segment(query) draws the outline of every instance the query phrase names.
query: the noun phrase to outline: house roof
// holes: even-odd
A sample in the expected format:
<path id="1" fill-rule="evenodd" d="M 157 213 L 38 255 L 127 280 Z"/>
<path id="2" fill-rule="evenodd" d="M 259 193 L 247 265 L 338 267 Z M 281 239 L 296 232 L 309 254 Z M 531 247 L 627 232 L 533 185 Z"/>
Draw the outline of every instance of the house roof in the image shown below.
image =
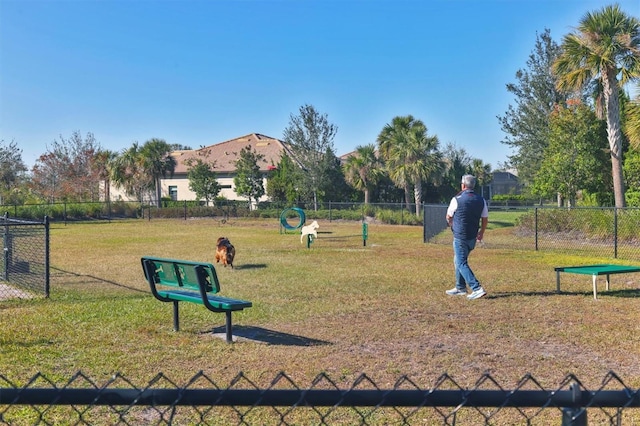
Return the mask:
<path id="1" fill-rule="evenodd" d="M 278 165 L 283 151 L 291 155 L 290 150 L 286 147 L 285 143 L 277 139 L 257 133 L 252 133 L 247 135 L 212 145 L 193 150 L 174 151 L 170 154 L 175 158 L 176 162 L 175 174 L 186 174 L 189 169 L 188 160 L 200 159 L 205 162 L 213 163 L 212 170 L 218 173 L 230 173 L 235 172 L 236 168 L 235 162 L 239 159 L 240 150 L 250 145 L 252 150 L 264 157 L 258 164 L 261 171 L 266 172 L 270 170 L 272 165 Z"/>

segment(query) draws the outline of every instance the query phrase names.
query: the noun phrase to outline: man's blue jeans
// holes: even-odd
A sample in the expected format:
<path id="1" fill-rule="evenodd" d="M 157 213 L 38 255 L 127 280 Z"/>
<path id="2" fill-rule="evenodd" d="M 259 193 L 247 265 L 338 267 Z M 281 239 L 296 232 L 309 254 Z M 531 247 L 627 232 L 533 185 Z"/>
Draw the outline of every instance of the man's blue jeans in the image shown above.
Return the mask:
<path id="1" fill-rule="evenodd" d="M 470 252 L 475 248 L 476 242 L 476 238 L 467 240 L 454 238 L 453 242 L 456 288 L 462 291 L 466 291 L 466 285 L 469 285 L 472 291 L 480 290 L 481 286 L 468 264 L 468 257 Z"/>

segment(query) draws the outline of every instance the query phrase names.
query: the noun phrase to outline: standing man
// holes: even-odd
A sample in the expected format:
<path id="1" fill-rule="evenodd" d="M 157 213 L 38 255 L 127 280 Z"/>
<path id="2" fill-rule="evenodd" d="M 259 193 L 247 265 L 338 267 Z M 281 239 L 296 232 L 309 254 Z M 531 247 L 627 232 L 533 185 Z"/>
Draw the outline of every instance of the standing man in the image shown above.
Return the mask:
<path id="1" fill-rule="evenodd" d="M 454 238 L 453 243 L 456 285 L 454 289 L 446 290 L 446 294 L 453 296 L 460 295 L 466 295 L 469 300 L 479 299 L 486 295 L 486 291 L 482 287 L 469 266 L 468 261 L 469 254 L 475 247 L 477 241 L 482 241 L 484 232 L 488 223 L 488 208 L 484 198 L 474 192 L 476 181 L 474 176 L 467 174 L 462 177 L 461 186 L 462 190 L 451 200 L 446 216 L 447 223 L 452 229 Z M 468 284 L 472 292 L 467 295 L 466 288 Z"/>

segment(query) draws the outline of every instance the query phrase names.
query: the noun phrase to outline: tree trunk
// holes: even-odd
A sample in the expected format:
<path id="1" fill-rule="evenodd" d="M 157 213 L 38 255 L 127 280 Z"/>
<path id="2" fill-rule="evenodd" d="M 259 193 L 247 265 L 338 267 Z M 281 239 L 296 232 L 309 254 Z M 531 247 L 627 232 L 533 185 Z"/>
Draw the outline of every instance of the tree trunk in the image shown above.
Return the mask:
<path id="1" fill-rule="evenodd" d="M 411 200 L 410 189 L 408 184 L 405 184 L 404 186 L 405 200 L 408 209 L 411 210 L 411 207 L 410 207 L 412 203 Z"/>
<path id="2" fill-rule="evenodd" d="M 365 189 L 364 192 L 364 202 L 365 204 L 369 204 L 370 200 L 370 193 L 368 189 Z"/>
<path id="3" fill-rule="evenodd" d="M 156 198 L 156 204 L 158 208 L 161 208 L 161 185 L 160 178 L 159 176 L 155 178 Z"/>
<path id="4" fill-rule="evenodd" d="M 626 206 L 625 197 L 625 187 L 622 169 L 622 136 L 620 118 L 618 88 L 616 76 L 616 70 L 612 69 L 607 71 L 606 75 L 602 77 L 604 95 L 606 107 L 607 129 L 607 133 L 611 156 L 613 185 L 615 204 L 616 208 L 622 208 Z"/>
<path id="5" fill-rule="evenodd" d="M 110 202 L 110 186 L 111 184 L 109 179 L 105 179 L 104 182 L 105 188 L 104 193 L 105 191 L 105 200 L 106 202 Z"/>
<path id="6" fill-rule="evenodd" d="M 416 216 L 420 218 L 420 205 L 422 197 L 422 186 L 420 181 L 419 181 L 415 184 L 414 189 L 414 195 L 416 207 Z"/>

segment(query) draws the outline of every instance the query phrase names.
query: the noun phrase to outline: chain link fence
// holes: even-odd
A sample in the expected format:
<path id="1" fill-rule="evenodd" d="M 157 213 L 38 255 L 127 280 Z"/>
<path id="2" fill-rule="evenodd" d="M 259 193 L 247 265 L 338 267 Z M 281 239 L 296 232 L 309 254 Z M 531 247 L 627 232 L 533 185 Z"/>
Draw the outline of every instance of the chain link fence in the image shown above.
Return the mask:
<path id="1" fill-rule="evenodd" d="M 320 203 L 316 206 L 299 202 L 294 206 L 288 204 L 273 202 L 261 202 L 256 206 L 250 206 L 247 201 L 227 200 L 217 200 L 208 204 L 200 201 L 175 201 L 163 200 L 160 208 L 153 204 L 134 201 L 55 203 L 12 205 L 0 205 L 0 211 L 5 211 L 11 216 L 27 220 L 39 220 L 46 215 L 51 222 L 104 221 L 136 218 L 149 220 L 167 218 L 183 219 L 196 218 L 212 218 L 222 223 L 245 218 L 277 218 L 283 211 L 292 207 L 297 207 L 306 210 L 310 219 L 343 220 L 361 220 L 374 217 L 382 222 L 394 224 L 421 225 L 421 218 L 415 214 L 416 205 L 409 203 L 374 203 L 366 204 L 359 202 L 330 202 Z"/>
<path id="2" fill-rule="evenodd" d="M 432 387 L 425 389 L 404 375 L 389 389 L 381 389 L 367 374 L 361 374 L 348 389 L 341 388 L 326 374 L 317 375 L 309 388 L 301 388 L 284 372 L 278 373 L 267 388 L 258 386 L 246 375 L 240 372 L 227 386 L 221 386 L 201 371 L 182 385 L 161 373 L 146 384 L 138 387 L 121 374 L 116 374 L 104 384 L 99 384 L 79 371 L 60 387 L 39 372 L 22 386 L 0 375 L 0 423 L 5 424 L 114 424 L 131 425 L 145 424 L 268 425 L 291 425 L 300 424 L 335 425 L 444 424 L 448 425 L 539 424 L 586 425 L 588 420 L 595 424 L 637 424 L 640 420 L 640 389 L 629 388 L 614 372 L 609 372 L 597 389 L 587 390 L 576 376 L 568 375 L 553 389 L 545 389 L 532 375 L 526 375 L 511 389 L 504 388 L 487 372 L 473 386 L 465 389 L 446 373 L 440 376 Z"/>
<path id="3" fill-rule="evenodd" d="M 490 209 L 489 221 L 493 231 L 485 235 L 485 247 L 498 248 L 556 251 L 578 255 L 615 258 L 640 261 L 640 208 L 597 208 L 513 207 L 491 207 Z M 447 229 L 445 218 L 447 205 L 424 205 L 424 242 L 449 244 L 452 240 L 451 232 L 443 232 Z"/>
<path id="4" fill-rule="evenodd" d="M 0 259 L 0 300 L 19 298 L 28 298 L 38 295 L 49 296 L 49 226 L 47 218 L 42 222 L 29 221 L 9 218 L 6 214 L 0 218 L 0 242 L 2 250 L 2 255 Z"/>

